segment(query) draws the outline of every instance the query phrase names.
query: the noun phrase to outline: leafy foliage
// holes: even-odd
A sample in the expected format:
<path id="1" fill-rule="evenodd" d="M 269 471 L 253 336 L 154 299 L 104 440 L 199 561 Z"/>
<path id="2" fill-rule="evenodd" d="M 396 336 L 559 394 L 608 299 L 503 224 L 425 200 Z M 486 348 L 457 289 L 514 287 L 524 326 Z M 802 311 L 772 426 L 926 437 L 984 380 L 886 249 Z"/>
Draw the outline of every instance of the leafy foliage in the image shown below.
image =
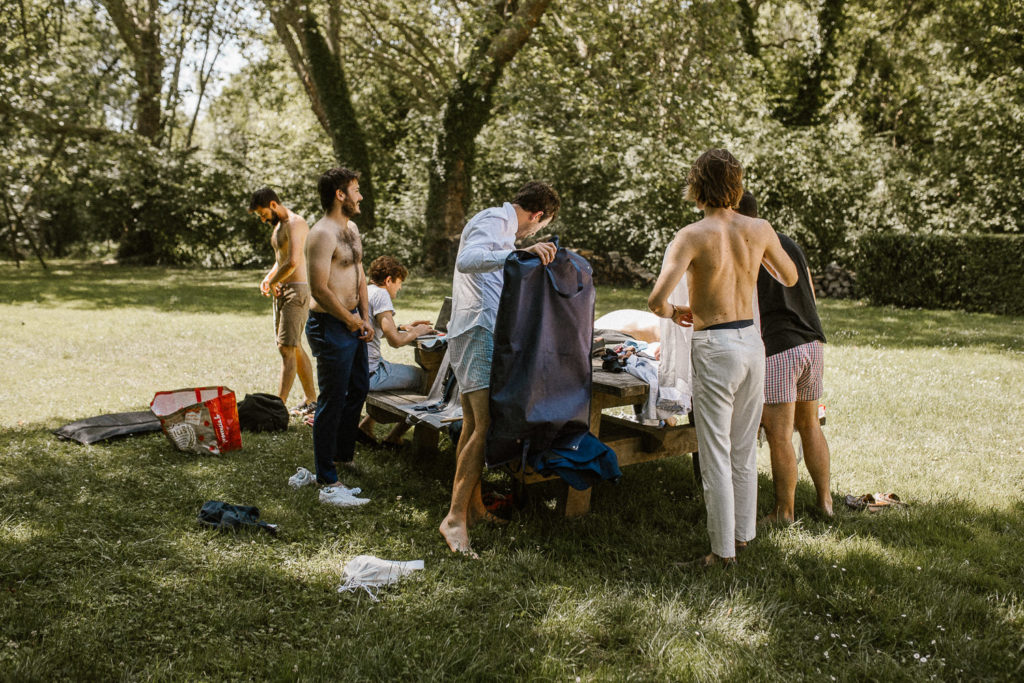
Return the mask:
<path id="1" fill-rule="evenodd" d="M 1024 178 L 1017 168 L 1024 138 L 1024 8 L 1012 0 L 895 3 L 878 0 L 709 0 L 681 5 L 671 0 L 596 0 L 590 3 L 553 3 L 493 88 L 488 120 L 468 148 L 476 156 L 466 180 L 467 214 L 507 199 L 526 179 L 543 178 L 556 185 L 566 202 L 554 227 L 568 244 L 605 251 L 620 250 L 656 268 L 673 233 L 698 215 L 682 200 L 689 164 L 705 148 L 725 145 L 741 159 L 766 219 L 802 243 L 815 268 L 834 260 L 849 266 L 861 235 L 890 232 L 970 234 L 1019 233 L 1024 227 Z M 5 184 L 0 250 L 11 255 L 62 255 L 98 245 L 140 261 L 236 263 L 267 257 L 265 236 L 241 210 L 247 192 L 266 183 L 279 189 L 288 205 L 308 216 L 318 212 L 314 178 L 337 159 L 344 137 L 329 137 L 281 36 L 274 33 L 267 10 L 288 5 L 277 1 L 245 5 L 230 18 L 228 0 L 186 0 L 168 7 L 160 33 L 165 60 L 162 129 L 157 145 L 136 140 L 137 77 L 134 63 L 109 16 L 84 1 L 0 0 L 12 9 L 0 18 L 9 39 L 0 50 L 0 180 Z M 422 242 L 433 222 L 425 218 L 431 172 L 436 174 L 446 98 L 459 74 L 470 73 L 474 37 L 493 29 L 494 7 L 465 0 L 373 0 L 350 7 L 324 2 L 293 5 L 315 17 L 334 59 L 344 64 L 351 103 L 372 160 L 377 228 L 367 235 L 367 255 L 391 252 L 412 265 L 424 261 Z M 185 106 L 184 90 L 197 89 L 183 74 L 203 60 L 177 49 L 183 36 L 197 45 L 242 45 L 243 65 L 220 92 L 207 91 L 208 107 Z"/>
<path id="2" fill-rule="evenodd" d="M 948 308 L 1018 315 L 1024 314 L 1024 235 L 921 235 L 888 233 L 865 235 L 858 243 L 857 266 L 858 286 L 873 302 L 907 307 Z"/>

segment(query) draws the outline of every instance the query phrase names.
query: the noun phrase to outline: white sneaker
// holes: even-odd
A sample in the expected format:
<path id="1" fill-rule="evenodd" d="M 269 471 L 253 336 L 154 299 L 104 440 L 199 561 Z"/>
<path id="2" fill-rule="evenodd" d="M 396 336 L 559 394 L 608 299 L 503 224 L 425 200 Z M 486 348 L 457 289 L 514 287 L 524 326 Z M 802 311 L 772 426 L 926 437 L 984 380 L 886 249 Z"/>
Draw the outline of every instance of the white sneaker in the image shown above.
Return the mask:
<path id="1" fill-rule="evenodd" d="M 315 483 L 315 475 L 307 469 L 303 467 L 299 467 L 294 475 L 291 476 L 288 481 L 288 485 L 296 489 Z"/>
<path id="2" fill-rule="evenodd" d="M 342 507 L 348 507 L 359 506 L 371 501 L 366 498 L 359 498 L 354 495 L 353 491 L 342 486 L 330 486 L 321 488 L 319 494 L 319 498 L 320 502 Z"/>

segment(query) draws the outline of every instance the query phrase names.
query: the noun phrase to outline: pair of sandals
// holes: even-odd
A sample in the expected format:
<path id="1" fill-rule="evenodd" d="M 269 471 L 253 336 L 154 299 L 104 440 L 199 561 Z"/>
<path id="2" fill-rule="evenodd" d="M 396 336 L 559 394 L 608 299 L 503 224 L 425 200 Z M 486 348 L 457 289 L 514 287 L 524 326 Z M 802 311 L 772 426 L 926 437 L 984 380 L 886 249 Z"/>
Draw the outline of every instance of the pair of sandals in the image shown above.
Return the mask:
<path id="1" fill-rule="evenodd" d="M 906 506 L 895 493 L 873 493 L 860 496 L 846 495 L 845 502 L 848 507 L 854 510 L 866 510 L 869 512 L 879 512 L 889 508 Z"/>

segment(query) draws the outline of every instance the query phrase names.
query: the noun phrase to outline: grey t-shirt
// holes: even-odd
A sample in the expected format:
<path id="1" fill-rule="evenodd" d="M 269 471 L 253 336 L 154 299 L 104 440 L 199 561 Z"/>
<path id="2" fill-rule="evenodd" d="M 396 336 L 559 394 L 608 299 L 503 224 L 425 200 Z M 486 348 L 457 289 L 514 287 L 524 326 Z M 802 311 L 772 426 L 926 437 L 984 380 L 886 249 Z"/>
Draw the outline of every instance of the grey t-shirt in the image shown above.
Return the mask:
<path id="1" fill-rule="evenodd" d="M 369 284 L 367 288 L 369 311 L 374 327 L 374 335 L 367 348 L 368 353 L 369 373 L 375 372 L 381 359 L 381 341 L 383 337 L 383 331 L 377 316 L 382 313 L 388 311 L 395 312 L 392 300 L 387 290 L 374 284 Z"/>

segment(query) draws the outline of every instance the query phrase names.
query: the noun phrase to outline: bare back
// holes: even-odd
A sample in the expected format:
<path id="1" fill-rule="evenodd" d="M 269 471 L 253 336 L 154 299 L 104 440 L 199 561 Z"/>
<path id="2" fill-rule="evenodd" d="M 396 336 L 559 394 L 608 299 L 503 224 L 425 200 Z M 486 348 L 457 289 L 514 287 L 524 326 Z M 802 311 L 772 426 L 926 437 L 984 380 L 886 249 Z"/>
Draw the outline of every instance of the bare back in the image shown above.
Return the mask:
<path id="1" fill-rule="evenodd" d="M 307 276 L 305 252 L 305 242 L 309 233 L 309 226 L 302 217 L 288 210 L 288 219 L 279 223 L 272 233 L 271 242 L 275 255 L 275 259 L 278 269 L 285 269 L 294 257 L 294 270 L 280 281 L 282 284 L 303 283 L 307 281 Z"/>
<path id="2" fill-rule="evenodd" d="M 665 267 L 656 285 L 652 298 L 663 295 L 667 297 L 684 273 L 687 277 L 694 328 L 699 330 L 717 324 L 753 318 L 752 301 L 760 265 L 764 263 L 787 287 L 796 281 L 796 268 L 782 248 L 775 232 L 767 221 L 747 217 L 728 209 L 707 210 L 705 218 L 680 230 L 670 246 Z"/>
<path id="3" fill-rule="evenodd" d="M 309 265 L 309 277 L 311 286 L 317 278 L 326 277 L 327 288 L 336 298 L 341 307 L 348 311 L 355 309 L 359 302 L 359 287 L 362 252 L 361 238 L 354 222 L 350 221 L 344 226 L 326 216 L 318 221 L 311 230 L 307 245 L 306 254 Z M 310 307 L 312 311 L 333 313 L 329 308 L 317 300 L 315 294 L 317 288 L 313 287 L 314 297 Z"/>

